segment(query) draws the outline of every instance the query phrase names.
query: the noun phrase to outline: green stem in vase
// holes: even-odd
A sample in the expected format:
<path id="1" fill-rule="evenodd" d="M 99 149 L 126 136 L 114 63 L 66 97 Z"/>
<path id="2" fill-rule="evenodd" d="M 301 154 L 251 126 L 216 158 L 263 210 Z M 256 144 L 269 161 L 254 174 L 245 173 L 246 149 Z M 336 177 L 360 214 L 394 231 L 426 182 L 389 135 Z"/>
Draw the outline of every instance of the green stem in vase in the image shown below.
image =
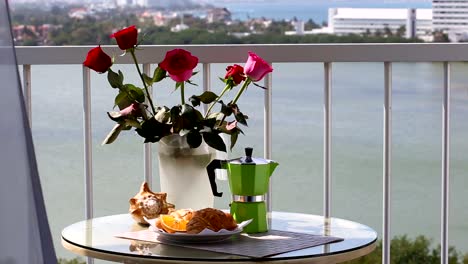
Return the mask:
<path id="1" fill-rule="evenodd" d="M 232 104 L 236 104 L 236 103 L 244 91 L 252 81 L 248 76 L 243 85 L 231 103 Z M 221 126 L 225 120 L 226 119 L 226 115 L 223 115 L 223 117 L 220 122 L 219 125 Z"/>
<path id="2" fill-rule="evenodd" d="M 214 106 L 229 89 L 230 91 L 230 87 L 232 87 L 228 84 L 227 84 L 221 93 L 215 100 L 216 101 L 212 102 L 207 111 L 205 115 L 205 118 L 207 118 L 210 112 Z"/>
<path id="3" fill-rule="evenodd" d="M 184 84 L 186 83 L 182 82 L 180 83 L 181 99 L 181 104 L 184 105 L 185 103 L 184 87 Z"/>
<path id="4" fill-rule="evenodd" d="M 236 104 L 236 103 L 244 91 L 248 86 L 251 82 L 251 79 L 249 78 L 247 78 L 243 85 L 235 97 L 232 102 L 232 104 Z"/>
<path id="5" fill-rule="evenodd" d="M 131 54 L 136 67 L 139 75 L 143 83 L 145 91 L 147 95 L 147 98 L 152 110 L 154 116 L 155 114 L 156 116 L 156 111 L 147 86 L 145 81 L 144 80 L 143 76 L 138 64 L 137 58 L 136 58 L 134 49 L 133 48 L 129 50 Z"/>

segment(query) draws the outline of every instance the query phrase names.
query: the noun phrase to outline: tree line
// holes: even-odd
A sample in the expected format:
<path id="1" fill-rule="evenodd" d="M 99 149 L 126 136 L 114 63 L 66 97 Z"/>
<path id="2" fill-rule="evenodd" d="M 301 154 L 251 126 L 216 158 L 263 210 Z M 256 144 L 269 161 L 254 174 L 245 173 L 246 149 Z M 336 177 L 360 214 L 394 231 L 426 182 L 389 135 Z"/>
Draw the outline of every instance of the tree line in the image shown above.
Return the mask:
<path id="1" fill-rule="evenodd" d="M 266 26 L 261 20 L 241 21 L 233 21 L 228 24 L 222 22 L 208 23 L 203 19 L 186 15 L 182 21 L 190 28 L 177 32 L 172 32 L 170 28 L 181 22 L 179 18 L 171 20 L 166 26 L 155 26 L 152 18 L 137 17 L 136 10 L 115 10 L 111 12 L 98 12 L 80 19 L 69 17 L 68 13 L 74 6 L 54 7 L 49 10 L 44 10 L 28 7 L 16 8 L 12 14 L 13 26 L 24 25 L 24 31 L 15 32 L 20 35 L 15 37 L 16 45 L 79 45 L 112 44 L 109 36 L 112 31 L 130 25 L 136 25 L 141 31 L 144 36 L 142 44 L 150 45 L 171 44 L 249 44 L 302 43 L 363 43 L 392 42 L 422 42 L 418 39 L 404 39 L 401 34 L 394 34 L 390 31 L 378 32 L 374 34 L 369 33 L 361 35 L 356 34 L 341 36 L 327 34 L 293 35 L 285 35 L 284 32 L 294 30 L 292 23 L 285 20 L 273 21 Z M 54 26 L 43 35 L 38 34 L 33 30 L 45 24 Z M 305 22 L 306 30 L 321 27 L 311 19 Z M 239 37 L 235 34 L 248 32 L 247 36 Z"/>

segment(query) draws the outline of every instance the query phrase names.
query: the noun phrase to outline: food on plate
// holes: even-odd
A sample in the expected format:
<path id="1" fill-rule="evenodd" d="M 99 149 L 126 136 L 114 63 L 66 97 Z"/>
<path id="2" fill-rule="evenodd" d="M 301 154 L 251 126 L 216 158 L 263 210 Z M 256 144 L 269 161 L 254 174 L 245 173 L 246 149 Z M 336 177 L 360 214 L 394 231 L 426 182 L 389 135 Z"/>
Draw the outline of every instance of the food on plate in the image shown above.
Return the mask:
<path id="1" fill-rule="evenodd" d="M 162 229 L 169 233 L 184 232 L 186 232 L 186 228 L 188 221 L 182 218 L 177 218 L 171 215 L 161 215 L 160 218 L 160 222 Z"/>
<path id="2" fill-rule="evenodd" d="M 134 197 L 129 200 L 130 206 L 129 211 L 132 216 L 134 220 L 140 224 L 148 224 L 144 218 L 151 219 L 157 218 L 162 214 L 167 214 L 176 206 L 166 201 L 167 193 L 156 193 L 151 191 L 147 183 L 143 182 L 138 193 Z"/>
<path id="3" fill-rule="evenodd" d="M 211 230 L 217 232 L 222 229 L 230 230 L 234 230 L 237 226 L 237 224 L 231 215 L 220 210 L 212 208 L 206 208 L 194 212 L 192 219 L 187 223 L 187 233 L 192 234 L 198 234 L 206 228 Z"/>
<path id="4" fill-rule="evenodd" d="M 177 218 L 181 218 L 187 221 L 187 222 L 191 220 L 193 216 L 194 212 L 194 210 L 192 209 L 180 209 L 178 210 L 171 210 L 170 215 L 171 215 Z"/>
<path id="5" fill-rule="evenodd" d="M 155 220 L 155 225 L 158 229 L 166 231 L 167 233 L 184 232 L 191 234 L 197 234 L 207 228 L 217 233 L 220 229 L 233 230 L 237 228 L 237 224 L 231 215 L 220 210 L 212 208 L 207 208 L 196 211 L 189 209 L 171 210 L 170 214 L 161 215 Z"/>
<path id="6" fill-rule="evenodd" d="M 181 209 L 177 210 L 171 209 L 170 213 L 166 215 L 161 215 L 155 222 L 155 226 L 159 229 L 163 230 L 169 233 L 182 232 L 186 232 L 186 226 L 192 217 L 194 211 L 191 209 Z"/>

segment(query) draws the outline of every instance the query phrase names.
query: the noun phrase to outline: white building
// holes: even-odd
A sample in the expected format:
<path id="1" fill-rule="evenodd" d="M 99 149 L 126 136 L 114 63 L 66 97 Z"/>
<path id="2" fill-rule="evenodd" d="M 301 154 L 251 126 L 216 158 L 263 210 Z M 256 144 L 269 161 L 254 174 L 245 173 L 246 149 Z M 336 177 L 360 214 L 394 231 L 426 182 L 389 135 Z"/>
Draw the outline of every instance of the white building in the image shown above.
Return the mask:
<path id="1" fill-rule="evenodd" d="M 432 0 L 433 18 L 433 29 L 436 31 L 440 31 L 448 34 L 450 39 L 453 41 L 457 41 L 463 39 L 467 40 L 466 36 L 468 35 L 468 0 Z"/>
<path id="2" fill-rule="evenodd" d="M 432 35 L 432 9 L 416 9 L 414 13 L 414 9 L 392 8 L 330 8 L 328 22 L 329 31 L 333 34 L 340 35 L 374 33 L 378 31 L 383 33 L 388 29 L 395 33 L 403 27 L 410 29 L 404 34 L 410 38 L 413 31 L 416 37 L 425 38 Z"/>
<path id="3" fill-rule="evenodd" d="M 148 4 L 148 0 L 115 0 L 116 5 L 120 7 L 133 6 L 148 7 L 149 3 Z"/>

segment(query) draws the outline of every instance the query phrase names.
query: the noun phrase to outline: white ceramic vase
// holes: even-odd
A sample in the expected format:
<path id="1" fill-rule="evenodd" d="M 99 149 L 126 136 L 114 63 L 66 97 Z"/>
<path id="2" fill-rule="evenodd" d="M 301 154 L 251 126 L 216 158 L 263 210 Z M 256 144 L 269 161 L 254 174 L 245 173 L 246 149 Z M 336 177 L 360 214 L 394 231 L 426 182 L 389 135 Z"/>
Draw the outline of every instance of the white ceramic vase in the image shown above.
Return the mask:
<path id="1" fill-rule="evenodd" d="M 159 170 L 161 191 L 167 193 L 167 201 L 174 204 L 177 209 L 191 208 L 195 210 L 201 209 L 214 206 L 214 199 L 206 169 L 207 165 L 216 157 L 216 150 L 210 147 L 204 142 L 197 148 L 193 149 L 188 144 L 185 137 L 177 135 L 172 135 L 162 138 L 158 145 Z"/>

